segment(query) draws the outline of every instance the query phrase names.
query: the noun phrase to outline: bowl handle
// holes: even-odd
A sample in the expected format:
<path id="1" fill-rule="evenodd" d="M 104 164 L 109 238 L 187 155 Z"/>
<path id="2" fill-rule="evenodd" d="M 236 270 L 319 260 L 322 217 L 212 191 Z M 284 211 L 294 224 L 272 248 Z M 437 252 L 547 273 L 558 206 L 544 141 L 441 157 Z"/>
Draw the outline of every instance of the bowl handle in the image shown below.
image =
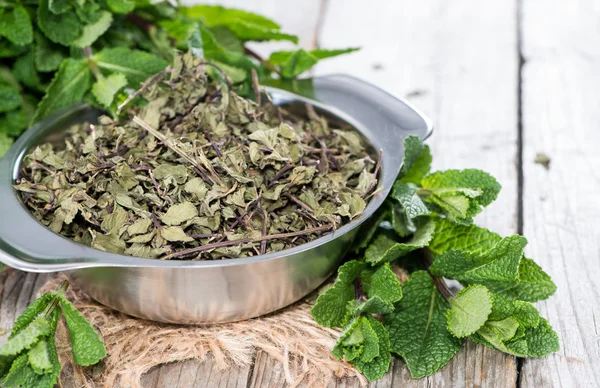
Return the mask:
<path id="1" fill-rule="evenodd" d="M 402 142 L 407 135 L 416 135 L 424 139 L 428 138 L 433 132 L 433 125 L 430 119 L 406 100 L 392 95 L 376 86 L 349 75 L 337 74 L 313 78 L 313 97 L 326 104 L 342 110 L 367 127 L 370 132 L 367 136 L 376 144 L 380 138 L 384 144 L 390 141 L 394 143 Z"/>

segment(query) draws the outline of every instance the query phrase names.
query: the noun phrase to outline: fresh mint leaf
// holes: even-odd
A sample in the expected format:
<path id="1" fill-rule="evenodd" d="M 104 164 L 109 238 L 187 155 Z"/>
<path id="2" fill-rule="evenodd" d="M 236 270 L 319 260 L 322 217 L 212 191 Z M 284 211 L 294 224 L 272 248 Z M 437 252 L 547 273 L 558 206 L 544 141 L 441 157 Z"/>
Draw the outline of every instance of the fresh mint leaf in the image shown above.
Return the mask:
<path id="1" fill-rule="evenodd" d="M 17 335 L 45 310 L 52 299 L 52 295 L 48 294 L 44 294 L 30 304 L 16 320 L 13 326 L 9 339 L 10 339 Z"/>
<path id="2" fill-rule="evenodd" d="M 119 14 L 126 14 L 134 10 L 136 4 L 134 0 L 106 0 L 107 5 L 112 12 Z"/>
<path id="3" fill-rule="evenodd" d="M 49 9 L 49 0 L 40 0 L 37 15 L 38 25 L 41 30 L 51 41 L 67 46 L 81 35 L 82 28 L 82 24 L 75 10 L 70 7 L 57 15 Z"/>
<path id="4" fill-rule="evenodd" d="M 49 321 L 43 317 L 39 317 L 35 319 L 18 333 L 10 338 L 7 342 L 0 346 L 0 357 L 15 356 L 22 352 L 24 350 L 29 349 L 33 346 L 44 336 L 50 334 L 51 328 Z"/>
<path id="5" fill-rule="evenodd" d="M 501 188 L 500 184 L 489 174 L 480 170 L 474 169 L 466 169 L 462 170 L 450 170 L 440 171 L 430 174 L 423 179 L 422 186 L 427 189 L 446 188 L 463 188 L 481 190 L 483 194 L 477 199 L 480 205 L 485 207 L 495 200 Z"/>
<path id="6" fill-rule="evenodd" d="M 13 140 L 4 133 L 0 131 L 0 158 L 6 154 L 9 150 L 13 143 Z"/>
<path id="7" fill-rule="evenodd" d="M 181 14 L 192 19 L 202 20 L 206 26 L 211 27 L 222 25 L 230 25 L 242 22 L 259 26 L 268 29 L 279 30 L 280 26 L 272 20 L 261 15 L 243 10 L 225 7 L 217 5 L 197 5 L 189 7 L 181 7 Z"/>
<path id="8" fill-rule="evenodd" d="M 16 45 L 4 38 L 0 37 L 0 58 L 11 58 L 16 57 L 22 54 L 27 51 L 27 46 L 22 46 Z"/>
<path id="9" fill-rule="evenodd" d="M 423 188 L 427 190 L 430 194 L 427 200 L 439 206 L 457 221 L 462 222 L 468 222 L 472 217 L 476 215 L 486 206 L 495 200 L 501 188 L 500 184 L 489 174 L 480 170 L 472 169 L 467 169 L 463 170 L 448 170 L 432 173 L 423 178 L 421 182 Z"/>
<path id="10" fill-rule="evenodd" d="M 383 262 L 391 262 L 407 254 L 412 251 L 426 247 L 433 237 L 435 230 L 435 223 L 431 220 L 429 220 L 421 226 L 420 226 L 411 238 L 404 242 L 397 242 L 397 239 L 390 237 L 389 234 L 383 233 L 379 234 L 371 243 L 365 251 L 365 260 L 373 265 Z"/>
<path id="11" fill-rule="evenodd" d="M 511 317 L 517 321 L 521 325 L 525 327 L 537 327 L 540 320 L 540 315 L 538 311 L 531 303 L 517 300 L 511 300 L 503 297 L 497 294 L 492 294 L 493 303 L 492 310 L 488 318 L 491 321 L 499 321 Z"/>
<path id="12" fill-rule="evenodd" d="M 465 288 L 449 301 L 451 306 L 447 313 L 448 327 L 449 331 L 455 336 L 459 338 L 464 338 L 474 333 L 485 324 L 492 310 L 492 296 L 486 287 L 479 285 L 474 285 Z"/>
<path id="13" fill-rule="evenodd" d="M 0 9 L 0 35 L 5 37 L 14 44 L 22 46 L 31 43 L 33 39 L 33 28 L 29 14 L 23 6 L 17 3 L 11 10 L 7 8 Z"/>
<path id="14" fill-rule="evenodd" d="M 413 378 L 418 378 L 430 375 L 445 365 L 457 353 L 461 346 L 462 340 L 455 337 L 447 330 L 446 315 L 447 303 L 437 289 L 429 274 L 425 271 L 416 271 L 411 276 L 402 286 L 403 296 L 393 313 L 385 316 L 385 325 L 388 329 L 391 340 L 391 351 L 403 357 Z"/>
<path id="15" fill-rule="evenodd" d="M 489 284 L 488 286 L 492 291 L 500 294 L 508 298 L 530 302 L 535 302 L 541 300 L 545 300 L 555 293 L 557 288 L 549 275 L 538 265 L 531 258 L 523 258 L 520 264 L 518 274 L 518 281 L 514 282 L 508 282 Z"/>
<path id="16" fill-rule="evenodd" d="M 42 339 L 35 344 L 31 349 L 28 354 L 28 360 L 35 373 L 42 375 L 51 371 L 53 366 L 50 357 L 49 353 L 48 344 L 46 340 Z"/>
<path id="17" fill-rule="evenodd" d="M 523 250 L 528 241 L 522 236 L 515 235 L 501 239 L 493 248 L 481 253 L 473 253 L 466 251 L 453 250 L 447 251 L 436 257 L 429 270 L 434 274 L 467 283 L 474 283 L 486 285 L 495 282 L 513 282 L 518 281 L 518 274 L 520 262 L 523 257 Z"/>
<path id="18" fill-rule="evenodd" d="M 38 74 L 35 67 L 34 56 L 34 51 L 29 51 L 26 55 L 19 57 L 15 62 L 13 66 L 13 73 L 16 78 L 23 84 L 31 88 L 39 91 L 43 91 L 44 87 Z"/>
<path id="19" fill-rule="evenodd" d="M 225 26 L 236 36 L 243 41 L 287 40 L 298 44 L 298 39 L 296 36 L 280 32 L 280 28 L 278 24 L 269 19 L 259 15 L 237 9 L 226 8 L 221 6 L 203 5 L 188 7 L 181 7 L 180 12 L 185 16 L 191 19 L 201 22 L 208 27 Z"/>
<path id="20" fill-rule="evenodd" d="M 396 233 L 400 237 L 406 237 L 412 235 L 415 231 L 416 226 L 413 221 L 409 220 L 405 213 L 404 209 L 398 206 L 392 206 L 391 215 L 391 220 L 390 220 L 392 228 Z"/>
<path id="21" fill-rule="evenodd" d="M 341 334 L 338 340 L 332 350 L 332 354 L 339 359 L 345 358 L 350 362 L 358 358 L 365 362 L 369 362 L 379 355 L 379 340 L 377 334 L 373 328 L 367 317 L 359 317 L 354 319 L 349 323 Z"/>
<path id="22" fill-rule="evenodd" d="M 112 14 L 107 11 L 100 11 L 100 15 L 97 21 L 93 23 L 84 25 L 82 29 L 81 35 L 76 39 L 71 42 L 71 46 L 82 48 L 90 46 L 102 35 L 106 32 L 111 25 L 113 20 Z"/>
<path id="23" fill-rule="evenodd" d="M 361 226 L 353 242 L 352 248 L 351 250 L 355 252 L 367 247 L 375 235 L 381 223 L 390 217 L 391 208 L 386 201 L 375 213 L 375 214 L 367 219 Z"/>
<path id="24" fill-rule="evenodd" d="M 391 267 L 390 263 L 387 262 L 375 268 L 368 268 L 363 271 L 360 276 L 362 288 L 368 296 L 370 298 L 377 296 L 387 303 L 397 303 L 402 297 L 402 287 Z"/>
<path id="25" fill-rule="evenodd" d="M 201 35 L 205 57 L 208 59 L 218 61 L 234 67 L 248 70 L 255 69 L 258 67 L 247 56 L 239 52 L 230 51 L 221 46 L 213 32 L 206 27 L 200 26 Z"/>
<path id="26" fill-rule="evenodd" d="M 54 363 L 52 368 L 49 373 L 41 374 L 37 373 L 29 362 L 29 353 L 23 353 L 15 359 L 7 375 L 3 378 L 1 383 L 3 388 L 20 388 L 24 387 L 47 388 L 53 388 L 57 382 L 60 371 L 60 363 L 58 366 Z M 56 361 L 58 364 L 58 359 L 56 356 Z"/>
<path id="27" fill-rule="evenodd" d="M 244 51 L 243 43 L 233 33 L 230 29 L 224 26 L 215 26 L 209 29 L 214 36 L 218 45 L 227 51 L 235 52 L 239 53 L 243 53 Z"/>
<path id="28" fill-rule="evenodd" d="M 33 117 L 35 113 L 36 107 L 39 101 L 36 97 L 30 94 L 22 94 L 23 101 L 21 105 L 21 111 L 24 117 L 25 123 L 25 127 L 28 127 L 32 122 Z"/>
<path id="29" fill-rule="evenodd" d="M 279 32 L 281 31 L 264 28 L 253 24 L 239 22 L 241 23 L 230 24 L 226 26 L 242 41 L 258 41 L 258 42 L 275 40 L 278 41 L 289 41 L 296 44 L 299 42 L 299 38 L 295 35 Z"/>
<path id="30" fill-rule="evenodd" d="M 98 3 L 94 1 L 84 1 L 80 2 L 70 2 L 74 7 L 76 13 L 79 18 L 83 23 L 88 24 L 95 24 L 101 17 L 103 11 Z"/>
<path id="31" fill-rule="evenodd" d="M 7 85 L 0 85 L 0 112 L 7 112 L 16 109 L 21 105 L 22 99 L 19 90 Z"/>
<path id="32" fill-rule="evenodd" d="M 366 266 L 364 262 L 353 260 L 341 266 L 338 271 L 338 277 L 333 286 L 321 293 L 311 311 L 311 314 L 316 322 L 323 326 L 330 327 L 339 327 L 343 325 L 347 315 L 347 304 L 354 299 L 355 294 L 354 289 L 354 282 L 359 276 Z"/>
<path id="33" fill-rule="evenodd" d="M 519 336 L 519 324 L 514 318 L 507 318 L 501 321 L 490 321 L 475 334 L 471 338 L 473 341 L 501 351 L 507 353 L 520 357 L 542 357 L 559 350 L 560 348 L 558 336 L 546 320 L 541 317 L 537 327 L 529 327 L 524 329 Z"/>
<path id="34" fill-rule="evenodd" d="M 431 206 L 434 211 L 445 215 L 455 222 L 463 224 L 470 224 L 474 216 L 479 213 L 481 208 L 475 199 L 483 193 L 479 190 L 458 188 L 440 188 L 426 191 L 428 193 L 425 199 Z"/>
<path id="35" fill-rule="evenodd" d="M 285 52 L 285 60 L 278 60 L 277 53 L 273 53 L 269 59 L 270 62 L 279 66 L 279 73 L 284 78 L 293 78 L 305 72 L 318 63 L 318 59 L 303 49 L 301 49 L 294 52 Z"/>
<path id="36" fill-rule="evenodd" d="M 514 353 L 511 353 L 522 357 L 542 357 L 559 350 L 560 346 L 558 336 L 546 319 L 541 318 L 538 327 L 530 327 L 526 329 L 522 339 L 517 340 L 519 341 L 523 341 L 527 344 L 526 352 L 521 351 L 519 355 L 515 350 L 520 346 L 520 349 L 523 349 L 522 344 L 517 344 L 517 341 L 508 341 L 505 346 Z"/>
<path id="37" fill-rule="evenodd" d="M 445 218 L 435 218 L 436 228 L 436 232 L 428 248 L 433 253 L 437 255 L 450 250 L 458 250 L 475 254 L 484 252 L 490 249 L 502 239 L 498 234 L 472 224 L 468 225 L 457 224 Z"/>
<path id="38" fill-rule="evenodd" d="M 12 73 L 12 70 L 5 66 L 0 66 L 0 85 L 4 85 L 9 86 L 19 91 L 21 90 L 21 87 L 18 81 Z"/>
<path id="39" fill-rule="evenodd" d="M 370 381 L 376 380 L 382 377 L 389 369 L 391 363 L 390 342 L 390 336 L 387 329 L 383 325 L 383 324 L 371 316 L 367 316 L 366 319 L 377 336 L 379 352 L 372 360 L 366 361 L 361 358 L 354 359 L 351 363 Z"/>
<path id="40" fill-rule="evenodd" d="M 285 78 L 293 78 L 309 70 L 320 61 L 319 60 L 341 55 L 359 50 L 358 48 L 349 48 L 347 49 L 341 49 L 329 50 L 319 49 L 308 51 L 301 49 L 294 51 L 280 51 L 272 53 L 269 58 L 269 62 L 279 67 L 281 76 Z"/>
<path id="41" fill-rule="evenodd" d="M 167 20 L 163 20 L 158 23 L 163 28 L 171 38 L 175 39 L 178 43 L 187 41 L 198 27 L 198 23 L 189 21 L 183 18 L 177 18 L 179 19 Z"/>
<path id="42" fill-rule="evenodd" d="M 28 355 L 26 354 L 20 354 L 12 363 L 10 369 L 7 374 L 3 377 L 1 382 L 3 387 L 9 388 L 32 387 L 37 385 L 25 385 L 28 383 L 37 375 L 29 364 Z"/>
<path id="43" fill-rule="evenodd" d="M 72 8 L 72 6 L 69 0 L 50 0 L 49 3 L 49 8 L 52 13 L 56 14 L 60 14 L 65 12 Z"/>
<path id="44" fill-rule="evenodd" d="M 122 47 L 108 48 L 101 51 L 94 55 L 94 60 L 98 68 L 109 73 L 120 73 L 124 74 L 129 82 L 131 87 L 138 87 L 140 83 L 144 81 L 151 76 L 163 70 L 167 65 L 166 61 L 154 55 L 138 50 L 132 50 Z"/>
<path id="45" fill-rule="evenodd" d="M 430 214 L 430 211 L 417 193 L 417 189 L 414 185 L 396 181 L 391 191 L 390 197 L 398 202 L 403 209 L 408 220 L 411 221 L 420 216 L 426 216 Z"/>
<path id="46" fill-rule="evenodd" d="M 400 173 L 400 180 L 404 183 L 411 183 L 417 185 L 419 185 L 424 176 L 430 171 L 432 158 L 431 157 L 429 146 L 425 145 L 418 136 L 411 135 L 404 139 L 404 153 L 403 164 Z"/>
<path id="47" fill-rule="evenodd" d="M 110 108 L 117 93 L 127 85 L 127 79 L 123 73 L 113 73 L 106 77 L 101 78 L 96 81 L 92 87 L 92 92 L 94 96 L 98 101 L 101 104 L 107 108 Z"/>
<path id="48" fill-rule="evenodd" d="M 38 105 L 33 121 L 37 121 L 60 108 L 70 105 L 76 102 L 81 101 L 91 86 L 92 80 L 91 72 L 86 61 L 73 59 L 69 58 L 62 62 L 52 81 L 46 91 L 46 94 Z"/>
<path id="49" fill-rule="evenodd" d="M 57 70 L 60 64 L 68 55 L 62 47 L 49 41 L 41 32 L 35 32 L 35 41 L 34 58 L 37 71 L 42 72 L 49 72 Z"/>
<path id="50" fill-rule="evenodd" d="M 25 129 L 26 125 L 25 117 L 23 111 L 19 109 L 19 110 L 10 111 L 3 115 L 0 114 L 0 131 L 4 132 L 7 135 L 14 136 L 18 136 Z"/>
<path id="51" fill-rule="evenodd" d="M 379 295 L 375 295 L 370 297 L 365 302 L 361 303 L 348 303 L 347 307 L 348 311 L 347 317 L 358 316 L 364 314 L 388 314 L 393 312 L 394 308 L 393 303 L 383 300 Z"/>
<path id="52" fill-rule="evenodd" d="M 63 295 L 55 294 L 55 296 L 59 298 L 64 317 L 69 331 L 71 341 L 73 358 L 75 363 L 82 366 L 87 366 L 96 364 L 107 355 L 106 349 L 102 340 L 95 329 L 74 307 Z"/>

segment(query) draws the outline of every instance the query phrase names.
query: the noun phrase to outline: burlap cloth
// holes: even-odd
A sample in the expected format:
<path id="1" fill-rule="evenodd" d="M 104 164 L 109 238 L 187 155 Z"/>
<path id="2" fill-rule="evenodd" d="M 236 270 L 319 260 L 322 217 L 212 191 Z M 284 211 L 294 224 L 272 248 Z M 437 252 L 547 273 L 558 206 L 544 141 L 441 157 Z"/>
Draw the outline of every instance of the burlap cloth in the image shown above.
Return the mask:
<path id="1" fill-rule="evenodd" d="M 367 383 L 364 377 L 349 364 L 333 357 L 330 351 L 339 335 L 339 331 L 322 327 L 315 323 L 310 315 L 310 304 L 303 300 L 281 311 L 266 316 L 237 323 L 194 326 L 170 325 L 139 319 L 117 312 L 97 303 L 71 284 L 67 292 L 68 297 L 79 311 L 100 331 L 109 352 L 103 367 L 80 368 L 71 362 L 68 335 L 64 326 L 58 328 L 58 350 L 63 368 L 60 380 L 69 382 L 68 386 L 81 387 L 140 387 L 141 376 L 153 367 L 165 363 L 194 359 L 203 360 L 212 356 L 218 368 L 223 370 L 237 366 L 246 366 L 252 363 L 256 351 L 262 350 L 281 363 L 285 378 L 290 386 L 303 385 L 314 387 L 325 386 L 337 377 L 356 376 L 363 386 Z M 61 275 L 45 283 L 39 293 L 56 289 L 65 276 Z"/>

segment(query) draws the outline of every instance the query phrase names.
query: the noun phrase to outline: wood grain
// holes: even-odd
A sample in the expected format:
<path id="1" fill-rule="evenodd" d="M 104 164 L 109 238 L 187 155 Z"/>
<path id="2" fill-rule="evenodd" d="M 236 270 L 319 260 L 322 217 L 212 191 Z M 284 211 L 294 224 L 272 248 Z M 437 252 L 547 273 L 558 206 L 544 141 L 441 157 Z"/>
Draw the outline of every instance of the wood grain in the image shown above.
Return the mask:
<path id="1" fill-rule="evenodd" d="M 561 351 L 546 358 L 522 360 L 521 387 L 559 386 L 600 387 L 600 281 L 600 230 L 597 225 L 600 218 L 600 154 L 597 149 L 600 144 L 600 111 L 597 104 L 600 99 L 600 75 L 598 68 L 600 57 L 600 9 L 596 1 L 578 0 L 565 2 L 553 1 L 523 0 L 523 64 L 524 232 L 530 242 L 526 250 L 553 278 L 558 287 L 557 293 L 547 301 L 537 304 L 543 316 L 547 317 L 560 337 Z M 534 163 L 535 154 L 542 151 L 552 159 L 548 170 Z"/>
<path id="2" fill-rule="evenodd" d="M 2 332 L 0 334 L 0 343 L 4 342 L 10 331 L 15 320 L 36 296 L 37 292 L 50 276 L 47 274 L 42 274 L 26 273 L 8 268 L 0 273 L 0 328 Z"/>
<path id="3" fill-rule="evenodd" d="M 503 190 L 497 201 L 478 218 L 478 223 L 505 235 L 517 232 L 517 202 L 518 65 L 516 1 L 483 2 L 478 0 L 463 0 L 448 2 L 436 0 L 398 1 L 370 0 L 367 7 L 362 0 L 330 0 L 319 41 L 322 48 L 361 46 L 361 51 L 350 56 L 331 59 L 318 66 L 317 74 L 348 73 L 369 81 L 398 96 L 406 96 L 434 120 L 436 129 L 430 141 L 434 158 L 434 169 L 477 167 L 491 173 L 503 184 Z M 427 379 L 412 382 L 402 362 L 397 360 L 388 376 L 372 385 L 378 387 L 405 386 L 465 386 L 514 387 L 518 378 L 515 358 L 469 342 L 446 367 Z"/>
<path id="4" fill-rule="evenodd" d="M 249 379 L 251 370 L 250 366 L 243 368 L 235 368 L 224 371 L 218 370 L 214 361 L 210 358 L 203 362 L 192 360 L 164 365 L 151 369 L 148 373 L 143 376 L 141 384 L 143 388 L 178 387 L 193 388 L 214 387 L 241 388 L 246 386 Z"/>

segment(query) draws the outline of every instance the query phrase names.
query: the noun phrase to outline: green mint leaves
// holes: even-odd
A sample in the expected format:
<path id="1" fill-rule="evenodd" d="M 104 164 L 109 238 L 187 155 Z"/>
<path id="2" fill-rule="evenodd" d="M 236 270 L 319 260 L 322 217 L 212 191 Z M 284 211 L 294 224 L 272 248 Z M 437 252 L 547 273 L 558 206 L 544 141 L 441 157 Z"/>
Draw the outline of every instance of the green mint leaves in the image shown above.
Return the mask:
<path id="1" fill-rule="evenodd" d="M 261 85 L 293 80 L 324 59 L 353 52 L 356 48 L 329 50 L 311 50 L 279 51 L 264 59 L 246 47 L 246 43 L 282 40 L 298 44 L 298 37 L 285 31 L 272 19 L 247 11 L 210 5 L 181 6 L 173 2 L 160 1 L 104 0 L 70 1 L 41 0 L 37 2 L 3 2 L 0 6 L 0 56 L 3 60 L 0 69 L 0 158 L 7 152 L 17 137 L 29 126 L 60 109 L 82 101 L 109 112 L 115 117 L 122 113 L 121 105 L 126 101 L 133 104 L 144 103 L 142 98 L 126 100 L 149 77 L 162 71 L 174 58 L 175 50 L 185 51 L 191 49 L 200 57 L 218 67 L 220 71 L 210 68 L 208 73 L 217 78 L 227 78 L 241 94 L 254 95 L 252 73 L 256 74 Z"/>
<path id="2" fill-rule="evenodd" d="M 478 285 L 474 285 L 461 290 L 455 297 L 450 300 L 451 308 L 448 312 L 448 330 L 456 337 L 463 338 L 476 332 L 480 327 L 484 325 L 492 310 L 492 297 L 489 291 L 486 287 Z"/>
<path id="3" fill-rule="evenodd" d="M 396 305 L 396 311 L 385 317 L 385 324 L 389 331 L 391 342 L 391 350 L 402 357 L 405 361 L 413 378 L 420 378 L 431 374 L 446 364 L 460 349 L 462 341 L 453 336 L 446 328 L 446 311 L 448 303 L 441 295 L 428 273 L 424 271 L 416 271 L 403 285 L 404 298 Z"/>
<path id="4" fill-rule="evenodd" d="M 55 343 L 55 332 L 59 318 L 64 316 L 70 334 L 73 358 L 78 365 L 87 366 L 95 364 L 106 357 L 107 353 L 102 340 L 96 331 L 63 295 L 61 291 L 44 294 L 30 305 L 16 321 L 7 342 L 0 346 L 0 384 L 4 387 L 26 387 L 51 388 L 56 384 L 61 370 Z"/>
<path id="5" fill-rule="evenodd" d="M 330 327 L 342 327 L 343 331 L 332 351 L 334 355 L 351 363 L 370 380 L 380 378 L 389 367 L 389 358 L 392 353 L 404 359 L 413 379 L 428 376 L 444 366 L 458 352 L 466 338 L 500 351 L 522 357 L 540 357 L 559 350 L 558 336 L 530 302 L 546 299 L 557 290 L 549 276 L 532 260 L 523 256 L 527 240 L 519 235 L 504 237 L 473 224 L 473 218 L 497 197 L 501 186 L 489 174 L 475 169 L 442 171 L 430 173 L 431 159 L 430 149 L 416 137 L 407 137 L 405 141 L 404 164 L 387 200 L 372 219 L 363 226 L 354 247 L 354 259 L 341 266 L 336 283 L 319 296 L 311 312 L 318 323 Z M 450 295 L 441 277 L 458 280 L 465 287 L 455 295 Z M 407 280 L 401 284 L 396 274 L 399 265 L 412 272 Z M 419 268 L 430 266 L 427 272 Z"/>

